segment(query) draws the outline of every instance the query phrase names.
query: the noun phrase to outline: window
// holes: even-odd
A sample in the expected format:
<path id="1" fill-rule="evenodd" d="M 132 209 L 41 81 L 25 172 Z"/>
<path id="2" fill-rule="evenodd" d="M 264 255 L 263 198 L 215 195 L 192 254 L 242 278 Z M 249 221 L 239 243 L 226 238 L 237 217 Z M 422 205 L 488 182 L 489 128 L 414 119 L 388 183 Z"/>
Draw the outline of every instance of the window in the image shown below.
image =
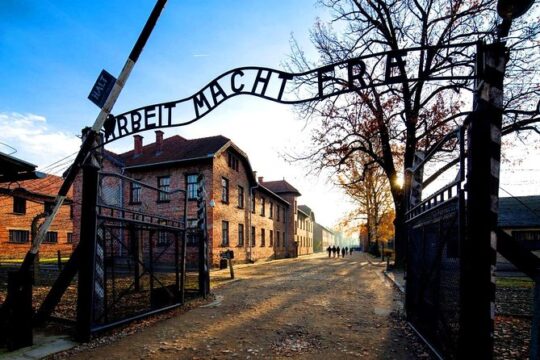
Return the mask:
<path id="1" fill-rule="evenodd" d="M 222 241 L 221 245 L 224 246 L 228 246 L 229 244 L 229 222 L 227 221 L 222 221 Z"/>
<path id="2" fill-rule="evenodd" d="M 130 201 L 132 204 L 136 204 L 141 202 L 141 194 L 142 188 L 140 183 L 132 182 L 131 181 Z"/>
<path id="3" fill-rule="evenodd" d="M 251 246 L 256 246 L 256 241 L 255 236 L 256 230 L 254 226 L 252 226 L 251 229 L 251 235 L 250 239 L 251 243 Z"/>
<path id="4" fill-rule="evenodd" d="M 197 175 L 187 175 L 187 192 L 188 200 L 192 200 L 197 199 L 197 189 L 198 191 L 197 182 Z"/>
<path id="5" fill-rule="evenodd" d="M 264 247 L 265 245 L 265 229 L 261 229 L 261 245 L 259 246 Z"/>
<path id="6" fill-rule="evenodd" d="M 196 219 L 188 219 L 187 224 L 187 246 L 197 246 L 198 244 L 198 233 L 197 226 L 198 220 Z"/>
<path id="7" fill-rule="evenodd" d="M 70 213 L 69 215 L 70 219 L 73 219 L 74 215 L 74 207 L 72 203 L 70 206 Z"/>
<path id="8" fill-rule="evenodd" d="M 238 171 L 239 167 L 239 162 L 237 157 L 231 153 L 228 153 L 228 166 L 233 169 L 233 170 Z"/>
<path id="9" fill-rule="evenodd" d="M 170 194 L 168 193 L 170 190 L 170 177 L 168 176 L 164 176 L 162 177 L 158 177 L 158 188 L 159 190 L 158 201 L 163 202 L 170 201 Z"/>
<path id="10" fill-rule="evenodd" d="M 276 247 L 280 247 L 280 232 L 278 231 L 276 231 Z"/>
<path id="11" fill-rule="evenodd" d="M 251 212 L 254 213 L 255 213 L 255 209 L 256 205 L 255 195 L 253 194 L 252 193 L 251 200 Z"/>
<path id="12" fill-rule="evenodd" d="M 280 221 L 280 210 L 281 208 L 278 204 L 276 211 L 277 209 L 277 221 Z"/>
<path id="13" fill-rule="evenodd" d="M 244 188 L 242 186 L 238 186 L 238 207 L 240 208 L 244 208 Z"/>
<path id="14" fill-rule="evenodd" d="M 73 242 L 73 233 L 71 232 L 67 232 L 67 242 L 68 244 L 72 244 Z"/>
<path id="15" fill-rule="evenodd" d="M 223 177 L 221 181 L 222 189 L 222 202 L 224 203 L 228 203 L 229 201 L 229 183 L 228 179 L 224 178 Z"/>
<path id="16" fill-rule="evenodd" d="M 157 241 L 156 245 L 159 247 L 164 247 L 170 245 L 171 241 L 171 235 L 169 232 L 165 231 L 158 231 L 157 234 Z M 158 223 L 161 224 L 166 224 L 166 220 L 159 220 Z"/>
<path id="17" fill-rule="evenodd" d="M 9 242 L 14 243 L 25 243 L 29 242 L 29 231 L 27 230 L 9 230 Z"/>
<path id="18" fill-rule="evenodd" d="M 25 214 L 26 212 L 26 199 L 18 197 L 14 197 L 13 200 L 13 213 L 20 214 Z"/>
<path id="19" fill-rule="evenodd" d="M 52 213 L 54 206 L 54 202 L 50 202 L 46 201 L 44 204 L 44 212 L 48 215 Z"/>
<path id="20" fill-rule="evenodd" d="M 269 246 L 272 247 L 274 246 L 274 237 L 273 230 L 270 230 L 269 233 Z"/>
<path id="21" fill-rule="evenodd" d="M 238 224 L 238 246 L 244 246 L 244 225 L 242 224 Z"/>
<path id="22" fill-rule="evenodd" d="M 261 200 L 261 210 L 260 214 L 261 216 L 265 216 L 265 200 L 263 197 Z"/>
<path id="23" fill-rule="evenodd" d="M 58 233 L 56 232 L 50 231 L 46 233 L 46 236 L 44 240 L 44 243 L 48 243 L 52 244 L 53 243 L 57 243 L 58 241 Z"/>
<path id="24" fill-rule="evenodd" d="M 273 218 L 273 204 L 274 203 L 270 202 L 269 207 L 269 218 Z"/>

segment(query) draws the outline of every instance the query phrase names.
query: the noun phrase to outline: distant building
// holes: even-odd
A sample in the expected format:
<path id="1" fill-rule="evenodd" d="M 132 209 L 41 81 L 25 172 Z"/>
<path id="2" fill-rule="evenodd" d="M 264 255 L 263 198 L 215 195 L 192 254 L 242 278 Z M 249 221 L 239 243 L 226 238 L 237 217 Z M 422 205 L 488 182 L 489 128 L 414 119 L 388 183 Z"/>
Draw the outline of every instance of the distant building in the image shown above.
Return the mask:
<path id="1" fill-rule="evenodd" d="M 498 225 L 507 233 L 511 235 L 527 249 L 534 251 L 540 251 L 540 196 L 521 196 L 517 197 L 499 197 L 499 208 Z"/>
<path id="2" fill-rule="evenodd" d="M 36 165 L 26 164 L 31 165 L 26 172 L 19 173 L 24 180 L 17 181 L 13 174 L 3 177 L 7 181 L 0 182 L 0 259 L 22 259 L 30 248 L 33 236 L 43 221 L 45 216 L 52 210 L 56 196 L 63 180 L 56 176 L 36 173 L 31 167 Z M 40 248 L 40 257 L 57 257 L 57 252 L 60 251 L 62 256 L 68 256 L 72 253 L 73 230 L 71 199 L 71 191 L 47 233 L 45 239 Z"/>
<path id="3" fill-rule="evenodd" d="M 319 224 L 315 222 L 314 231 L 314 252 L 326 251 L 326 248 L 335 244 L 334 232 Z"/>

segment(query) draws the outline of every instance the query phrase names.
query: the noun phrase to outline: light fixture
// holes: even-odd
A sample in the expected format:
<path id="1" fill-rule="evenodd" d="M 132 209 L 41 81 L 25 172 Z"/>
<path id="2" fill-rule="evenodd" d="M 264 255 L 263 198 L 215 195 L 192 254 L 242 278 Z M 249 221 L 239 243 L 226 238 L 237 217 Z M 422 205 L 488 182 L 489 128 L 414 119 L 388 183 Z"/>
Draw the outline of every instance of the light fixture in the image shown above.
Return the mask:
<path id="1" fill-rule="evenodd" d="M 497 4 L 497 11 L 500 17 L 504 19 L 511 20 L 515 19 L 521 16 L 527 12 L 533 4 L 535 0 L 499 0 Z"/>

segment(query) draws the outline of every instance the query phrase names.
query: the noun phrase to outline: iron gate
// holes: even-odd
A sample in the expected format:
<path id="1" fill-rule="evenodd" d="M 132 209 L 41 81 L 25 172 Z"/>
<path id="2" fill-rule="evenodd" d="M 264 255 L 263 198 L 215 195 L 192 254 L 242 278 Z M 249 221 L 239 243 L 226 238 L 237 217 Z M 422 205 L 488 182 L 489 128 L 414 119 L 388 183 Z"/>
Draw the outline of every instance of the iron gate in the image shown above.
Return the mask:
<path id="1" fill-rule="evenodd" d="M 185 189 L 164 191 L 151 186 L 140 180 L 136 180 L 120 174 L 100 172 L 97 177 L 98 181 L 96 210 L 95 241 L 90 253 L 90 275 L 87 279 L 88 283 L 79 285 L 90 290 L 88 300 L 79 306 L 79 312 L 89 309 L 91 313 L 86 317 L 87 330 L 79 327 L 79 332 L 85 336 L 147 315 L 181 305 L 185 302 L 186 297 L 199 295 L 198 273 L 192 274 L 186 272 L 186 267 L 190 269 L 198 269 L 199 239 L 199 231 L 194 223 L 190 228 L 187 218 L 188 206 Z M 155 207 L 156 199 L 167 198 L 167 203 Z M 137 199 L 133 200 L 135 190 Z"/>
<path id="2" fill-rule="evenodd" d="M 465 208 L 464 181 L 464 128 L 459 128 L 445 137 L 434 150 L 421 160 L 413 170 L 413 180 L 412 188 L 416 190 L 410 201 L 411 205 L 407 215 L 406 223 L 409 230 L 406 293 L 406 306 L 408 319 L 418 332 L 441 354 L 448 358 L 457 353 L 459 335 L 461 304 L 460 291 L 460 246 L 464 237 Z M 445 147 L 454 148 L 457 156 L 439 168 L 425 180 L 422 179 L 426 164 L 435 160 L 436 155 Z M 452 168 L 456 169 L 456 177 L 444 186 L 436 190 L 428 197 L 420 201 L 422 188 L 435 182 Z"/>

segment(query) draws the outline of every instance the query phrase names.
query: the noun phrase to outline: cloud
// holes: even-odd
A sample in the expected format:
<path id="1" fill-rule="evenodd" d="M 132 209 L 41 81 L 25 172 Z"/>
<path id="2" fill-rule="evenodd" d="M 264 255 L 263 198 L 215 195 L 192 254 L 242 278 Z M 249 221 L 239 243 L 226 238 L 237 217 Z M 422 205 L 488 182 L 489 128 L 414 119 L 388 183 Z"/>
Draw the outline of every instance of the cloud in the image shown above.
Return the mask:
<path id="1" fill-rule="evenodd" d="M 78 150 L 81 141 L 75 136 L 66 132 L 51 129 L 44 116 L 33 114 L 10 113 L 0 112 L 0 142 L 8 146 L 0 144 L 0 151 L 8 154 L 14 152 L 10 147 L 14 148 L 18 151 L 12 155 L 16 157 L 43 167 L 67 156 Z"/>

